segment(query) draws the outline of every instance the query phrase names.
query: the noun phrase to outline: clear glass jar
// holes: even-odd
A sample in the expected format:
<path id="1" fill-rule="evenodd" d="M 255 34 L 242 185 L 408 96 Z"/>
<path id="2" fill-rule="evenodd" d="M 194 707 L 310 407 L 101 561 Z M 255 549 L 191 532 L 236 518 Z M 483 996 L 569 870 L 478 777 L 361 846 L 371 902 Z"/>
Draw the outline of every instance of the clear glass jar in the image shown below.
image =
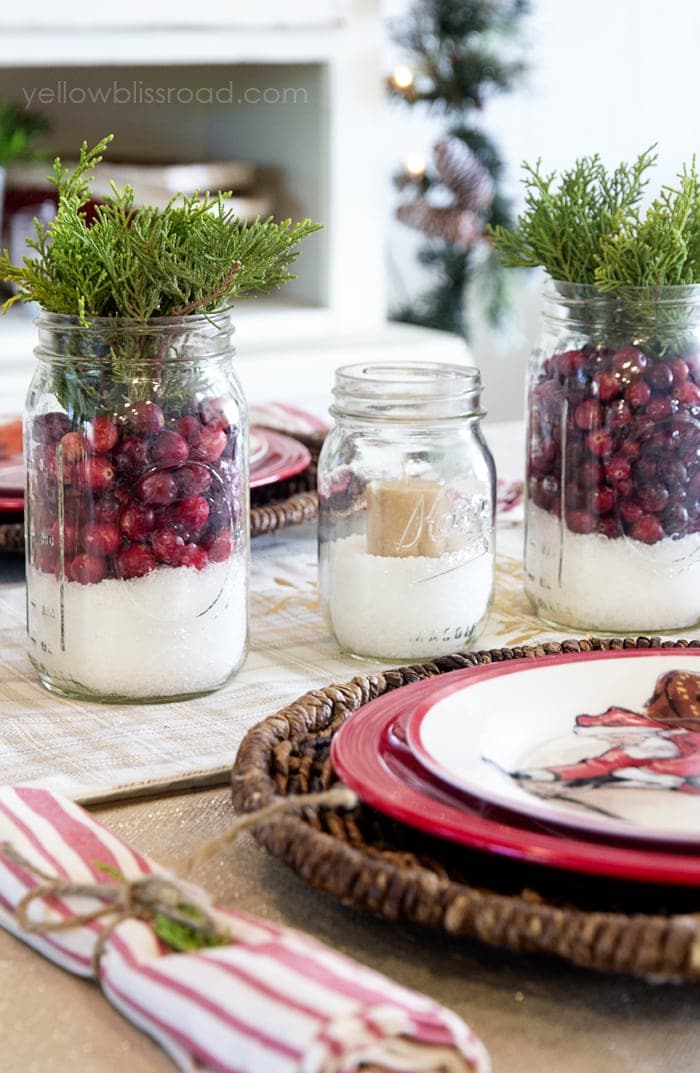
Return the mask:
<path id="1" fill-rule="evenodd" d="M 652 633 L 693 628 L 700 620 L 700 286 L 621 289 L 612 296 L 602 295 L 590 286 L 551 282 L 546 288 L 543 336 L 529 364 L 526 536 L 525 559 L 526 591 L 538 615 L 553 624 L 595 631 Z"/>
<path id="2" fill-rule="evenodd" d="M 426 659 L 463 649 L 470 644 L 485 621 L 492 599 L 495 549 L 494 528 L 495 474 L 493 460 L 481 433 L 480 374 L 475 368 L 444 364 L 400 362 L 346 367 L 337 370 L 332 411 L 336 423 L 324 444 L 318 464 L 319 512 L 319 589 L 328 624 L 341 649 L 356 656 L 392 660 Z"/>
<path id="3" fill-rule="evenodd" d="M 81 324 L 78 318 L 42 313 L 38 321 L 38 366 L 28 393 L 24 429 L 27 480 L 26 511 L 27 613 L 30 658 L 45 687 L 62 694 L 108 701 L 155 701 L 210 692 L 226 682 L 240 666 L 246 654 L 249 557 L 247 408 L 233 365 L 230 314 L 158 319 L 144 323 L 103 317 Z"/>

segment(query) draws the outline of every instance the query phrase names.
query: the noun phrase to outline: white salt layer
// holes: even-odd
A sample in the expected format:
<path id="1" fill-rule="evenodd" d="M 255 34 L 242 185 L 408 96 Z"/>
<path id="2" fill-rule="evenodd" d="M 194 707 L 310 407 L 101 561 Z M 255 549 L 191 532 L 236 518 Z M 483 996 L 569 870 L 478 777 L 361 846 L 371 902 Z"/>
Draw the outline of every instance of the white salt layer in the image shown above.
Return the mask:
<path id="1" fill-rule="evenodd" d="M 596 631 L 653 633 L 663 631 L 676 631 L 695 626 L 700 620 L 700 533 L 674 540 L 669 538 L 652 545 L 626 538 L 610 539 L 600 534 L 577 534 L 562 526 L 555 516 L 531 504 L 528 510 L 525 557 L 526 591 L 540 615 L 554 623 Z"/>
<path id="2" fill-rule="evenodd" d="M 61 583 L 52 576 L 30 568 L 28 618 L 30 654 L 35 665 L 54 687 L 68 692 L 118 698 L 151 699 L 204 692 L 220 686 L 242 663 L 246 650 L 248 610 L 246 560 L 235 556 L 223 563 L 211 563 L 201 572 L 189 567 L 162 567 L 141 578 L 125 580 L 106 579 L 97 584 Z"/>
<path id="3" fill-rule="evenodd" d="M 327 543 L 321 550 L 321 591 L 325 593 L 326 615 L 337 641 L 344 650 L 357 655 L 382 659 L 408 660 L 434 657 L 462 649 L 470 642 L 484 621 L 490 605 L 493 585 L 493 552 L 490 548 L 478 557 L 469 559 L 462 553 L 450 553 L 437 557 L 393 557 L 367 554 L 364 536 L 357 535 Z"/>

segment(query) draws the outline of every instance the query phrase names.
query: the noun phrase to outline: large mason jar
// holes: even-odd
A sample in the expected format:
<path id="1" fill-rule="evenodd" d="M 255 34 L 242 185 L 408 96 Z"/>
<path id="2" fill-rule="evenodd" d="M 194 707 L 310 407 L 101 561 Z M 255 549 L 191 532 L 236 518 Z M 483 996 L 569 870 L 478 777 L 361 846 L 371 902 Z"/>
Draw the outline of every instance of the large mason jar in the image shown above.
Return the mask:
<path id="1" fill-rule="evenodd" d="M 246 404 L 233 366 L 232 328 L 229 313 L 139 321 L 105 318 L 87 320 L 44 313 L 38 319 L 37 369 L 29 390 L 25 414 L 27 611 L 30 658 L 44 686 L 61 694 L 110 701 L 151 701 L 202 694 L 223 685 L 239 668 L 246 653 L 249 543 Z"/>
<path id="2" fill-rule="evenodd" d="M 527 447 L 526 590 L 537 613 L 550 623 L 594 631 L 649 633 L 693 628 L 700 620 L 700 286 L 625 288 L 606 296 L 587 285 L 550 283 L 546 288 L 543 336 L 530 361 Z"/>
<path id="3" fill-rule="evenodd" d="M 450 364 L 401 362 L 347 367 L 337 370 L 332 413 L 336 422 L 324 445 L 318 465 L 319 511 L 319 581 L 321 598 L 330 629 L 343 651 L 362 657 L 395 660 L 427 659 L 462 649 L 472 642 L 485 621 L 492 598 L 494 571 L 494 464 L 481 432 L 481 383 L 478 369 Z"/>

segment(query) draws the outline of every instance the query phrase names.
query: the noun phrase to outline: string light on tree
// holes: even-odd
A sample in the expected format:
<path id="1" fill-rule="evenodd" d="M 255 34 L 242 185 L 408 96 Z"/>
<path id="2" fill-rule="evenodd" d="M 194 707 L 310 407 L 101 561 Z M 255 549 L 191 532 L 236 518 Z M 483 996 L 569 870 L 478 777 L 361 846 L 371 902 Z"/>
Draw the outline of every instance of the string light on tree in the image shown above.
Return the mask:
<path id="1" fill-rule="evenodd" d="M 394 89 L 401 91 L 405 91 L 413 87 L 415 79 L 415 74 L 412 68 L 404 64 L 396 66 L 391 75 L 390 81 Z"/>
<path id="2" fill-rule="evenodd" d="M 404 169 L 408 176 L 413 179 L 422 179 L 426 173 L 427 161 L 423 155 L 415 152 L 407 154 L 404 163 Z"/>

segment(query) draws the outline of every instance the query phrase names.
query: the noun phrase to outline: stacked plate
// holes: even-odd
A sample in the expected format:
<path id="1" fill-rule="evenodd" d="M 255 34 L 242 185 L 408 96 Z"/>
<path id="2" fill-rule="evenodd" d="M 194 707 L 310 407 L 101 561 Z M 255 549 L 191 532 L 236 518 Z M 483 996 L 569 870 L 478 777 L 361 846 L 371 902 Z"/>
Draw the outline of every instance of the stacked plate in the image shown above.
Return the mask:
<path id="1" fill-rule="evenodd" d="M 332 759 L 338 775 L 365 803 L 403 823 L 464 846 L 559 869 L 642 882 L 693 886 L 700 884 L 700 650 L 670 647 L 563 655 L 469 668 L 387 693 L 359 710 L 334 737 Z"/>

